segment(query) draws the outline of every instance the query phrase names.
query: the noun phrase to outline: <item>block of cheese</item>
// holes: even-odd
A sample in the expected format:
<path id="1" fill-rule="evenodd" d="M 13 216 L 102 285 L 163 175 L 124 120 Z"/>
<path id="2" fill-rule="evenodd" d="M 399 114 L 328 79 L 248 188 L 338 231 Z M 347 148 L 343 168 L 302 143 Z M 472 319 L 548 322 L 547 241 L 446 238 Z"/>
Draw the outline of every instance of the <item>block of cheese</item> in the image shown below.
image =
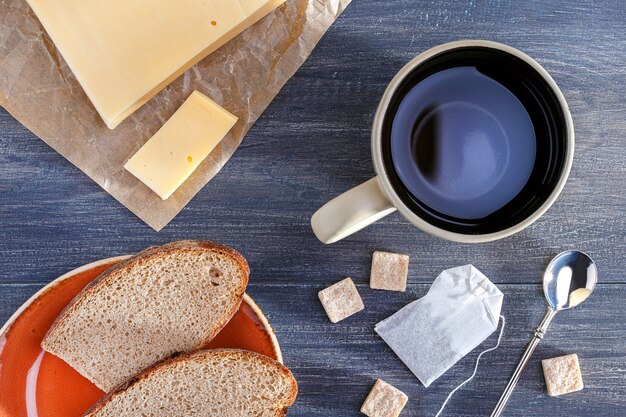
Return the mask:
<path id="1" fill-rule="evenodd" d="M 213 101 L 198 91 L 194 91 L 177 111 L 141 149 L 135 153 L 125 165 L 126 169 L 150 188 L 164 200 L 170 197 L 173 192 L 184 182 L 232 128 L 238 119 Z"/>
<path id="2" fill-rule="evenodd" d="M 167 85 L 189 68 L 280 5 L 284 0 L 37 0 L 27 0 L 107 126 L 112 129 Z"/>

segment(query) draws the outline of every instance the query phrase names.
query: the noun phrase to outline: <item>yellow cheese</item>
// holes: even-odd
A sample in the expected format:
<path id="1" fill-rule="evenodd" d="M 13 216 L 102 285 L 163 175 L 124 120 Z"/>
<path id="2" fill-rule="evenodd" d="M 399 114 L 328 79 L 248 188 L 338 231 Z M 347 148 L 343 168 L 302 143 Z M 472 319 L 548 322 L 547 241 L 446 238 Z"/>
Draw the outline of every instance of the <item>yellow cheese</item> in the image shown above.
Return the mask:
<path id="1" fill-rule="evenodd" d="M 107 126 L 112 129 L 177 77 L 193 65 L 277 7 L 286 0 L 27 0 L 33 9 Z"/>
<path id="2" fill-rule="evenodd" d="M 125 164 L 125 168 L 149 187 L 164 200 L 170 197 L 173 192 L 183 183 L 232 128 L 238 119 L 213 101 L 199 92 L 195 90 L 184 103 L 150 140 Z"/>

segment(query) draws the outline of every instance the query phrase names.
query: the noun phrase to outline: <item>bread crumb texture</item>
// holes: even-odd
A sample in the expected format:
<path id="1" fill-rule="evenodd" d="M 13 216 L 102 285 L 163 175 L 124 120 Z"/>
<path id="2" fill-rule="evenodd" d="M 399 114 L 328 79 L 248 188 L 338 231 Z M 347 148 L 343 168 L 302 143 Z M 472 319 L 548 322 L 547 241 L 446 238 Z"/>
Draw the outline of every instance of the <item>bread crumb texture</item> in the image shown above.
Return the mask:
<path id="1" fill-rule="evenodd" d="M 398 417 L 409 399 L 406 394 L 389 384 L 379 379 L 378 379 L 363 404 L 360 411 L 369 417 Z"/>
<path id="2" fill-rule="evenodd" d="M 370 288 L 377 289 L 405 292 L 406 288 L 408 275 L 409 257 L 408 255 L 377 251 L 373 253 L 370 279 Z"/>
<path id="3" fill-rule="evenodd" d="M 230 318 L 238 307 L 246 287 L 248 270 L 244 260 L 223 251 L 181 244 L 173 249 L 151 248 L 119 267 L 104 273 L 101 280 L 80 294 L 66 310 L 43 341 L 42 348 L 59 357 L 106 392 L 152 364 L 177 353 L 193 350 L 208 342 Z"/>
<path id="4" fill-rule="evenodd" d="M 318 296 L 331 322 L 336 323 L 364 309 L 364 305 L 356 287 L 351 278 L 346 278 L 319 292 Z"/>
<path id="5" fill-rule="evenodd" d="M 194 416 L 237 417 L 249 416 L 259 417 L 282 416 L 286 414 L 286 408 L 294 403 L 297 391 L 297 385 L 290 371 L 279 363 L 262 355 L 251 352 L 227 349 L 200 351 L 167 361 L 139 375 L 136 381 L 106 397 L 91 410 L 85 416 L 98 417 L 139 416 L 148 417 L 175 417 Z"/>
<path id="6" fill-rule="evenodd" d="M 583 382 L 578 359 L 577 354 L 570 354 L 568 355 L 542 360 L 542 366 L 549 396 L 557 396 L 578 391 L 583 389 Z"/>

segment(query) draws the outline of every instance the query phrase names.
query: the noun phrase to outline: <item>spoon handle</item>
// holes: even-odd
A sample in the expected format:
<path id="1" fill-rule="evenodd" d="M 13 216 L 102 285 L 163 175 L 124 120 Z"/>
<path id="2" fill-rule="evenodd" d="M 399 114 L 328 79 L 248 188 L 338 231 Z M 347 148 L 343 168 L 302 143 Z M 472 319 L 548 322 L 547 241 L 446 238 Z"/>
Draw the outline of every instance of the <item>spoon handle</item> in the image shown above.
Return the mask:
<path id="1" fill-rule="evenodd" d="M 539 342 L 543 338 L 548 326 L 558 311 L 551 308 L 548 308 L 544 317 L 538 327 L 536 327 L 533 333 L 533 336 L 517 366 L 506 387 L 491 415 L 491 417 L 499 417 L 504 409 L 516 385 L 520 378 L 523 371 L 530 359 L 535 349 Z"/>

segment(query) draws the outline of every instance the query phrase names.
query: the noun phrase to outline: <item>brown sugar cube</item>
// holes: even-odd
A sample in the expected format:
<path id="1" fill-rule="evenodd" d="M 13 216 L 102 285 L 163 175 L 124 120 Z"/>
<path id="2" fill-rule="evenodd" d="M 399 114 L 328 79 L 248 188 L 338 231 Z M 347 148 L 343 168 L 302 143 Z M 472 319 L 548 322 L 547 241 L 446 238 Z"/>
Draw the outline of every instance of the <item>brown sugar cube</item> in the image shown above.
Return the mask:
<path id="1" fill-rule="evenodd" d="M 369 417 L 398 417 L 408 400 L 407 395 L 391 385 L 379 379 L 378 379 L 363 404 L 360 411 Z"/>
<path id="2" fill-rule="evenodd" d="M 578 358 L 576 354 L 568 355 L 542 360 L 542 366 L 549 396 L 557 396 L 581 390 L 583 389 L 583 383 Z"/>
<path id="3" fill-rule="evenodd" d="M 377 289 L 405 292 L 407 281 L 409 260 L 409 256 L 407 255 L 377 251 L 373 253 L 370 281 L 370 288 Z"/>
<path id="4" fill-rule="evenodd" d="M 330 320 L 334 323 L 338 322 L 364 309 L 364 305 L 356 287 L 351 278 L 346 278 L 319 292 L 318 296 Z"/>

